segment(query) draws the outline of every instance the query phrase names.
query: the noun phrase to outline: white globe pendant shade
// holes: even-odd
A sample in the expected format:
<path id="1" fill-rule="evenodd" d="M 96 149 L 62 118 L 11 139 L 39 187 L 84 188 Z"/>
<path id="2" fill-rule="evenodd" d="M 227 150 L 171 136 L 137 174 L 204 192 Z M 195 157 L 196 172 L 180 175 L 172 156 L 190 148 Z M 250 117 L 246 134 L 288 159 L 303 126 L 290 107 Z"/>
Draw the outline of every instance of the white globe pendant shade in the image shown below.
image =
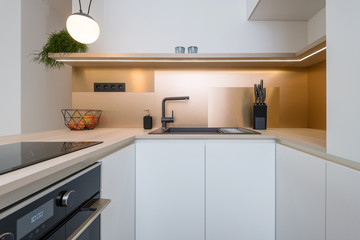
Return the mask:
<path id="1" fill-rule="evenodd" d="M 66 25 L 67 30 L 73 39 L 81 43 L 88 44 L 95 42 L 98 38 L 100 34 L 100 30 L 99 26 L 95 20 L 87 14 L 81 13 L 75 13 L 71 15 L 70 15 L 67 20 Z"/>

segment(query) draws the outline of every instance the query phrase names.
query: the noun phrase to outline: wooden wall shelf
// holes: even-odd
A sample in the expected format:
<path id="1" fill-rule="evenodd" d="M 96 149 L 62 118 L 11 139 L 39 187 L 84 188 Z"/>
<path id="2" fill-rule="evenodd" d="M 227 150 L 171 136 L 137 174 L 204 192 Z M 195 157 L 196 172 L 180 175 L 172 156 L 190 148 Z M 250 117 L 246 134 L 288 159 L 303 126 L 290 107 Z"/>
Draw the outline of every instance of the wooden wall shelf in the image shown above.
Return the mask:
<path id="1" fill-rule="evenodd" d="M 143 68 L 219 68 L 231 68 L 254 67 L 307 67 L 326 60 L 326 43 L 325 38 L 318 41 L 297 53 L 252 54 L 208 54 L 204 53 L 196 54 L 150 54 L 128 53 L 73 53 L 69 54 L 65 53 L 57 53 L 49 54 L 49 57 L 74 67 L 120 67 Z"/>

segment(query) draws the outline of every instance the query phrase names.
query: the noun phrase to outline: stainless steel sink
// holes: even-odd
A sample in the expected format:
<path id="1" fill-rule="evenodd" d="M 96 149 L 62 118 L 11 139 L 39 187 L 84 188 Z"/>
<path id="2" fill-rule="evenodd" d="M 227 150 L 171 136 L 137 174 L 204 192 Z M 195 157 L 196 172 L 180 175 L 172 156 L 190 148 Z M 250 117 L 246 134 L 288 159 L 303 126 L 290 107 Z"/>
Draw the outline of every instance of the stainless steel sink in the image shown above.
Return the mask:
<path id="1" fill-rule="evenodd" d="M 195 128 L 180 128 L 175 127 L 171 128 L 168 128 L 164 129 L 160 128 L 153 131 L 148 134 L 262 134 L 260 133 L 249 129 L 241 128 L 203 128 L 199 127 Z"/>

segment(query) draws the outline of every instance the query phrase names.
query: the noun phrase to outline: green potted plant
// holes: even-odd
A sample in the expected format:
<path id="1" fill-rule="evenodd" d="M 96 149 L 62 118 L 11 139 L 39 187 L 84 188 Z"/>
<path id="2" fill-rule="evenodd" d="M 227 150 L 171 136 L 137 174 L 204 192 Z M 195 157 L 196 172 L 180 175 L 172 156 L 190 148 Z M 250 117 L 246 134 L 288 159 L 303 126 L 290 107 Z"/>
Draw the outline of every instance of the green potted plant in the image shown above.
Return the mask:
<path id="1" fill-rule="evenodd" d="M 51 69 L 55 68 L 60 69 L 64 64 L 48 57 L 48 53 L 69 53 L 86 52 L 88 48 L 86 44 L 78 43 L 80 42 L 75 41 L 65 29 L 59 31 L 51 33 L 49 36 L 47 43 L 43 46 L 42 51 L 33 54 L 32 61 L 36 63 L 43 64 L 47 69 Z"/>

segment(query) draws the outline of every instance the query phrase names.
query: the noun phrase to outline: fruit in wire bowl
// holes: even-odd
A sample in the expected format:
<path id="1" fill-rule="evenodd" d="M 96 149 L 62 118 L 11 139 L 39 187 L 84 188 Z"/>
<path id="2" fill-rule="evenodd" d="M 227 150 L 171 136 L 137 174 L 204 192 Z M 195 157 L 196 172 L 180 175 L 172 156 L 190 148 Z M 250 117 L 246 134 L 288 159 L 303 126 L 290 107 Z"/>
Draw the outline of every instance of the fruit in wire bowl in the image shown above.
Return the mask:
<path id="1" fill-rule="evenodd" d="M 79 109 L 62 109 L 61 111 L 64 118 L 64 124 L 71 130 L 86 130 L 93 129 L 98 125 L 102 112 L 101 110 Z"/>

